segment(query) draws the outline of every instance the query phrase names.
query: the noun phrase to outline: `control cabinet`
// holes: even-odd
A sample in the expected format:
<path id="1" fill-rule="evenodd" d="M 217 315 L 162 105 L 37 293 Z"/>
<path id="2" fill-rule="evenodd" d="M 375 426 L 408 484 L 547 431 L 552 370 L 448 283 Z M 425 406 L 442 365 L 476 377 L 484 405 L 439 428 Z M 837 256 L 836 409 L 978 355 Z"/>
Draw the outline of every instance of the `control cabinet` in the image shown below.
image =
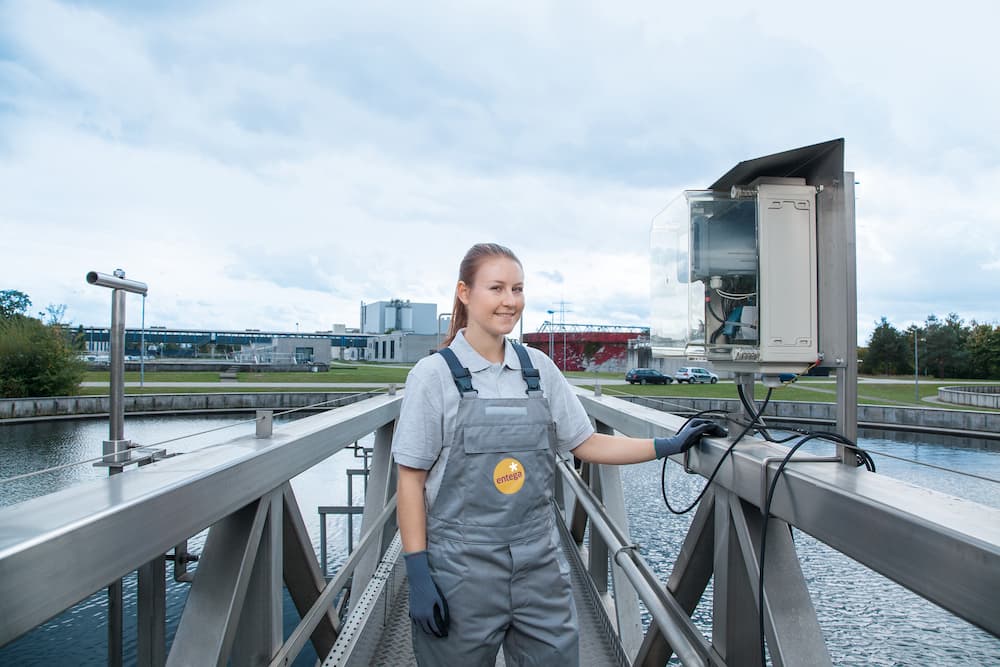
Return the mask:
<path id="1" fill-rule="evenodd" d="M 676 271 L 677 284 L 686 284 L 688 317 L 686 355 L 707 358 L 717 369 L 760 374 L 803 373 L 818 360 L 816 189 L 800 178 L 760 178 L 745 186 L 734 186 L 730 192 L 685 191 L 683 201 L 686 215 L 672 215 L 676 230 L 675 251 L 659 255 L 674 258 L 674 266 L 654 266 L 653 271 Z"/>

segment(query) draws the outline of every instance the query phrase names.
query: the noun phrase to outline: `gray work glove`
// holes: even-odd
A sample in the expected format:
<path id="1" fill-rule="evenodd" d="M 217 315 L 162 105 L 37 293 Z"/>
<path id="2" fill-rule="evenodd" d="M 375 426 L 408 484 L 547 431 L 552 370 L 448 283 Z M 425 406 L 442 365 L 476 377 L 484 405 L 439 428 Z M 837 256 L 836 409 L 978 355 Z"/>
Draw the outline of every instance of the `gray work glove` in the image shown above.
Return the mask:
<path id="1" fill-rule="evenodd" d="M 423 632 L 439 637 L 448 636 L 449 616 L 447 602 L 430 575 L 427 550 L 404 554 L 409 584 L 409 615 Z"/>
<path id="2" fill-rule="evenodd" d="M 678 433 L 671 437 L 662 437 L 654 438 L 654 446 L 657 459 L 687 451 L 691 447 L 698 443 L 703 435 L 722 436 L 726 435 L 726 430 L 709 420 L 694 418 L 684 425 Z"/>

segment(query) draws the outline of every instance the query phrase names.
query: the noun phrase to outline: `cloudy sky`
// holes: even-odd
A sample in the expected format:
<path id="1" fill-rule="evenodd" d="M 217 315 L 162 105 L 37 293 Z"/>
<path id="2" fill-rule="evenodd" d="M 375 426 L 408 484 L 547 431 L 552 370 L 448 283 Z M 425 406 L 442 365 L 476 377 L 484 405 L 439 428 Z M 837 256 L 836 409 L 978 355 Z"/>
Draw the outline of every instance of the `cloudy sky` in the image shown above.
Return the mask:
<path id="1" fill-rule="evenodd" d="M 564 301 L 566 322 L 646 325 L 649 321 L 649 234 L 651 217 L 683 189 L 705 187 L 739 161 L 839 137 L 846 139 L 846 167 L 856 173 L 860 341 L 883 315 L 899 326 L 950 312 L 983 322 L 1000 320 L 996 288 L 1000 281 L 1000 130 L 998 6 L 995 2 L 899 3 L 855 2 L 670 3 L 666 2 L 269 2 L 68 2 L 0 0 L 0 288 L 26 291 L 37 310 L 62 302 L 72 322 L 98 326 L 109 322 L 109 292 L 84 283 L 86 271 L 122 269 L 149 285 L 146 324 L 166 326 L 322 330 L 337 322 L 357 327 L 360 302 L 400 297 L 450 308 L 458 261 L 471 243 L 496 240 L 515 249 L 526 267 L 526 330 L 535 330 Z M 129 301 L 129 326 L 138 326 L 139 299 Z"/>

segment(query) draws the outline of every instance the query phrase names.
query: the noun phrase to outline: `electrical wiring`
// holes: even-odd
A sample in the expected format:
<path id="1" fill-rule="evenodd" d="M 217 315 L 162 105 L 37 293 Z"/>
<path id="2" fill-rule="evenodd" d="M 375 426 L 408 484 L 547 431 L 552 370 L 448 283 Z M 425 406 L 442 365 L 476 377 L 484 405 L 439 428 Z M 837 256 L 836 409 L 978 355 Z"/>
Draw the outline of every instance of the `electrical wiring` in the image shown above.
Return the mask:
<path id="1" fill-rule="evenodd" d="M 682 515 L 691 511 L 700 501 L 713 481 L 726 459 L 736 446 L 746 435 L 752 429 L 770 400 L 772 391 L 770 388 L 759 412 L 751 412 L 752 417 L 745 427 L 729 446 L 723 454 L 710 475 L 702 489 L 694 500 L 685 508 L 677 511 L 670 503 L 666 491 L 666 470 L 667 458 L 664 459 L 661 471 L 661 494 L 666 507 L 672 513 L 676 515 Z M 700 413 L 696 413 L 687 419 L 681 428 L 689 423 L 692 418 L 711 411 L 704 411 Z"/>
<path id="2" fill-rule="evenodd" d="M 761 417 L 770 399 L 771 392 L 770 388 L 762 407 L 759 412 L 754 409 L 745 393 L 743 384 L 736 383 L 737 391 L 740 400 L 748 415 L 758 415 L 751 422 L 756 421 L 759 425 L 758 432 L 762 433 L 767 440 L 772 440 Z"/>
<path id="3" fill-rule="evenodd" d="M 726 318 L 720 317 L 718 313 L 714 310 L 711 304 L 711 299 L 706 298 L 705 302 L 706 304 L 706 308 L 712 316 L 717 320 L 724 323 Z"/>
<path id="4" fill-rule="evenodd" d="M 733 300 L 745 300 L 756 296 L 758 292 L 753 292 L 742 294 L 730 293 L 719 289 L 715 289 L 716 293 L 725 298 Z"/>
<path id="5" fill-rule="evenodd" d="M 763 509 L 763 516 L 761 529 L 758 586 L 758 602 L 759 639 L 761 664 L 766 664 L 765 628 L 764 613 L 764 579 L 768 523 L 770 515 L 770 509 L 777 483 L 786 466 L 790 461 L 795 452 L 808 441 L 816 439 L 823 439 L 842 444 L 858 452 L 859 459 L 863 460 L 867 470 L 875 473 L 875 466 L 874 462 L 863 449 L 859 448 L 851 441 L 838 434 L 825 432 L 813 432 L 802 436 L 800 440 L 790 448 L 779 464 L 767 492 Z"/>

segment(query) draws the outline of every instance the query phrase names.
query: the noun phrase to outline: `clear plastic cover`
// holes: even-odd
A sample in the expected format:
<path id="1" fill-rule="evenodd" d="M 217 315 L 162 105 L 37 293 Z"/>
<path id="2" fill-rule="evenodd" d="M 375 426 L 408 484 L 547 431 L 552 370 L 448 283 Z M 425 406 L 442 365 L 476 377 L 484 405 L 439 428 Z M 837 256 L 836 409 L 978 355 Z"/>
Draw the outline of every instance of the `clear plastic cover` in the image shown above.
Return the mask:
<path id="1" fill-rule="evenodd" d="M 758 281 L 757 208 L 755 199 L 732 199 L 729 192 L 687 191 L 674 200 L 654 219 L 651 234 L 652 302 L 651 343 L 657 356 L 682 356 L 700 358 L 731 359 L 733 347 L 757 346 L 757 301 Z"/>
<path id="2" fill-rule="evenodd" d="M 690 224 L 688 204 L 682 193 L 668 204 L 653 220 L 651 235 L 651 343 L 654 356 L 685 356 L 690 353 L 699 354 L 689 349 L 692 338 L 690 323 L 695 313 L 691 312 L 692 290 L 696 292 L 702 288 L 691 283 L 689 253 Z"/>

